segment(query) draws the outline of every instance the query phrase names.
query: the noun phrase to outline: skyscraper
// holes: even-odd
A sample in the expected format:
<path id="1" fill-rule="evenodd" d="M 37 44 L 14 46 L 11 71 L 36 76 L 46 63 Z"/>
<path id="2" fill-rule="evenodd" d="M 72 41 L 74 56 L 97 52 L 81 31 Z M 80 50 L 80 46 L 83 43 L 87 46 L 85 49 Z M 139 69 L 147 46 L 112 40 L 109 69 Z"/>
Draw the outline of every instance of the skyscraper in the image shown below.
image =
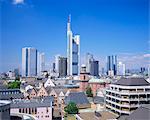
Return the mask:
<path id="1" fill-rule="evenodd" d="M 93 60 L 91 61 L 90 62 L 90 75 L 95 76 L 99 76 L 99 61 Z"/>
<path id="2" fill-rule="evenodd" d="M 71 30 L 71 15 L 69 15 L 67 26 L 67 75 L 71 76 L 74 75 L 78 75 L 80 70 L 79 71 L 80 67 L 79 64 L 80 66 L 79 60 L 80 62 L 80 37 L 81 36 L 77 35 L 74 36 Z"/>
<path id="3" fill-rule="evenodd" d="M 60 55 L 56 55 L 55 58 L 55 72 L 58 73 L 59 73 L 59 60 L 61 56 Z"/>
<path id="4" fill-rule="evenodd" d="M 28 47 L 24 47 L 26 48 L 22 48 L 22 76 L 36 76 L 37 74 L 37 50 L 34 48 Z"/>
<path id="5" fill-rule="evenodd" d="M 67 74 L 67 58 L 65 57 L 59 57 L 59 77 L 65 77 Z"/>
<path id="6" fill-rule="evenodd" d="M 86 55 L 86 72 L 89 73 L 90 73 L 90 61 L 93 61 L 94 59 L 92 54 L 88 53 Z"/>
<path id="7" fill-rule="evenodd" d="M 38 52 L 37 66 L 37 72 L 40 77 L 41 73 L 41 72 L 45 70 L 45 53 L 42 53 Z"/>
<path id="8" fill-rule="evenodd" d="M 124 64 L 121 62 L 119 62 L 117 68 L 117 75 L 124 76 L 125 76 L 125 64 Z"/>
<path id="9" fill-rule="evenodd" d="M 117 75 L 117 56 L 108 56 L 107 59 L 107 74 L 110 75 Z"/>

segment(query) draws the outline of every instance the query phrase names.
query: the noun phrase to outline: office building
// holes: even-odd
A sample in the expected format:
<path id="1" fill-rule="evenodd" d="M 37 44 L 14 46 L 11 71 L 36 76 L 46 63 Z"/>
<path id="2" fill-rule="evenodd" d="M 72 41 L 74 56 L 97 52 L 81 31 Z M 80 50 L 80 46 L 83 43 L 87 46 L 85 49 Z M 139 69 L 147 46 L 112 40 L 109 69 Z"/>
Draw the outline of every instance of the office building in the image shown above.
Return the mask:
<path id="1" fill-rule="evenodd" d="M 55 58 L 55 72 L 58 73 L 59 73 L 59 60 L 61 56 L 60 55 L 56 55 Z"/>
<path id="2" fill-rule="evenodd" d="M 125 64 L 124 64 L 121 62 L 119 62 L 117 68 L 117 75 L 121 76 L 125 76 Z"/>
<path id="3" fill-rule="evenodd" d="M 99 76 L 99 61 L 93 60 L 94 61 L 90 61 L 90 75 L 95 76 Z"/>
<path id="4" fill-rule="evenodd" d="M 90 73 L 90 61 L 93 61 L 94 59 L 92 54 L 88 53 L 86 55 L 86 72 L 89 73 Z"/>
<path id="5" fill-rule="evenodd" d="M 24 47 L 26 48 L 22 48 L 22 76 L 36 76 L 37 74 L 37 50 L 34 48 L 28 47 Z"/>
<path id="6" fill-rule="evenodd" d="M 108 56 L 107 59 L 107 75 L 112 76 L 117 75 L 117 56 Z"/>
<path id="7" fill-rule="evenodd" d="M 59 57 L 59 77 L 63 77 L 67 76 L 67 58 L 63 57 Z"/>
<path id="8" fill-rule="evenodd" d="M 73 35 L 71 28 L 71 16 L 69 15 L 67 26 L 67 69 L 68 67 L 67 71 L 67 75 L 70 76 L 78 75 L 80 71 L 80 61 L 79 63 L 80 59 L 80 36 L 78 35 Z"/>
<path id="9" fill-rule="evenodd" d="M 18 77 L 19 75 L 19 68 L 15 68 L 17 69 L 14 69 L 15 77 Z"/>
<path id="10" fill-rule="evenodd" d="M 106 108 L 111 111 L 119 115 L 128 115 L 141 106 L 141 105 L 146 104 L 150 104 L 150 83 L 149 83 L 143 78 L 123 78 L 112 84 L 111 83 L 109 89 L 106 90 Z"/>
<path id="11" fill-rule="evenodd" d="M 43 73 L 41 72 L 45 70 L 45 53 L 42 53 L 38 52 L 37 66 L 37 72 L 39 76 Z"/>

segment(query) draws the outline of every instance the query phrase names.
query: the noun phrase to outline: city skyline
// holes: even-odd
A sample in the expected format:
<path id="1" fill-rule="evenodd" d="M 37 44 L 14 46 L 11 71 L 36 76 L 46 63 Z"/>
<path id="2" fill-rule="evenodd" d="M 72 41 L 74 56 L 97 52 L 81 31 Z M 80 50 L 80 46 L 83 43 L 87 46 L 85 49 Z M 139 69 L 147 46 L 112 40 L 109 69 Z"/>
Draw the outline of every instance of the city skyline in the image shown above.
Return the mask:
<path id="1" fill-rule="evenodd" d="M 76 34 L 80 33 L 81 39 L 81 56 L 84 56 L 88 52 L 92 53 L 100 62 L 100 66 L 106 66 L 106 56 L 114 54 L 121 58 L 117 60 L 127 64 L 127 68 L 132 68 L 147 67 L 150 55 L 148 52 L 148 11 L 148 0 L 138 0 L 135 4 L 135 0 L 128 1 L 124 2 L 118 2 L 118 0 L 112 4 L 112 1 L 108 2 L 100 1 L 95 1 L 91 3 L 80 2 L 78 11 L 74 6 L 78 5 L 77 2 L 73 2 L 73 3 L 69 1 L 65 3 L 61 2 L 57 4 L 58 1 L 46 1 L 42 3 L 41 1 L 28 0 L 17 2 L 13 2 L 16 0 L 1 0 L 2 8 L 2 18 L 1 22 L 2 24 L 1 56 L 0 54 L 1 59 L 0 72 L 7 71 L 16 68 L 21 67 L 21 48 L 28 46 L 34 47 L 41 51 L 45 52 L 46 60 L 47 65 L 53 62 L 55 54 L 60 54 L 66 56 L 67 47 L 66 30 L 67 17 L 70 13 L 72 16 L 72 27 Z M 82 57 L 81 62 L 82 64 L 85 58 Z M 91 5 L 91 11 L 87 9 Z M 133 62 L 135 64 L 133 67 Z M 122 5 L 126 4 L 126 6 Z"/>

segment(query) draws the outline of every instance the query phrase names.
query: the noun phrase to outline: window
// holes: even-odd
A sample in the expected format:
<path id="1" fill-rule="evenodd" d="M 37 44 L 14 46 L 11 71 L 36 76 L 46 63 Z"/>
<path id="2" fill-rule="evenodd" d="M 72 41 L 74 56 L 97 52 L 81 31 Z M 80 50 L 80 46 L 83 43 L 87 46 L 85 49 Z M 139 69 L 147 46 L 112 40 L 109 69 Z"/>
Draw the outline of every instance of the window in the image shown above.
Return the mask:
<path id="1" fill-rule="evenodd" d="M 29 114 L 31 114 L 31 108 L 29 108 Z"/>
<path id="2" fill-rule="evenodd" d="M 47 110 L 46 110 L 48 114 L 49 111 L 47 106 Z"/>
<path id="3" fill-rule="evenodd" d="M 21 109 L 19 109 L 19 113 L 21 113 Z"/>
<path id="4" fill-rule="evenodd" d="M 37 114 L 37 108 L 35 108 L 35 114 Z"/>

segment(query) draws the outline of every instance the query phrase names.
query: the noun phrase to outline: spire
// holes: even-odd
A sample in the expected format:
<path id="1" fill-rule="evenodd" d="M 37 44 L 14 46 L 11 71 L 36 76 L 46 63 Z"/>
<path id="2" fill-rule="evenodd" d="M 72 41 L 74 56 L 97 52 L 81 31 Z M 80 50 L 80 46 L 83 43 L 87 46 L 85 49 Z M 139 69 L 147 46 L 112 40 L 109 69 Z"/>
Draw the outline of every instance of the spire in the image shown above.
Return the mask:
<path id="1" fill-rule="evenodd" d="M 67 31 L 71 31 L 71 14 L 69 14 L 68 19 L 67 27 Z"/>
<path id="2" fill-rule="evenodd" d="M 68 23 L 71 23 L 71 14 L 69 14 L 68 19 Z"/>

